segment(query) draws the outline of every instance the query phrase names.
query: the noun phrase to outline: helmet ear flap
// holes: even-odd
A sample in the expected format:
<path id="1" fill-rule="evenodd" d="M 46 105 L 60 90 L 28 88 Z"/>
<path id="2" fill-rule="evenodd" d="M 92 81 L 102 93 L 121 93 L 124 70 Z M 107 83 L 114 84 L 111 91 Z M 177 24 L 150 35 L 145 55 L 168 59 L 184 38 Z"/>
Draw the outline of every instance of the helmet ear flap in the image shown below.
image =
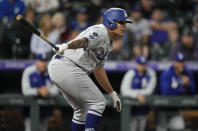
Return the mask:
<path id="1" fill-rule="evenodd" d="M 108 20 L 109 29 L 113 29 L 116 28 L 116 22 L 115 22 L 112 20 Z"/>
<path id="2" fill-rule="evenodd" d="M 116 21 L 124 21 L 130 23 L 132 23 L 132 21 L 130 21 L 127 17 L 126 11 L 120 8 L 112 8 L 108 9 L 108 10 L 104 12 L 103 19 L 103 25 L 110 29 L 115 29 L 116 27 Z"/>

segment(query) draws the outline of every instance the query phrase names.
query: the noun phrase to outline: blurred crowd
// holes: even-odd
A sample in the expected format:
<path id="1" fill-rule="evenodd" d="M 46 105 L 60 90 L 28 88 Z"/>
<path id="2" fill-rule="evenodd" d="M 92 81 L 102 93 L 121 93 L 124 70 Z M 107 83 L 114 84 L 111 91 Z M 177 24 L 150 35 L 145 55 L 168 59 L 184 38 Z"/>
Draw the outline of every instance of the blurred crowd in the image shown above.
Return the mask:
<path id="1" fill-rule="evenodd" d="M 83 1 L 79 0 L 71 1 L 73 0 L 1 0 L 0 3 L 0 50 L 0 59 L 31 59 L 38 54 L 46 54 L 50 57 L 53 53 L 51 47 L 38 37 L 25 29 L 25 27 L 17 22 L 15 18 L 20 13 L 26 20 L 34 25 L 53 43 L 58 44 L 69 41 L 77 36 L 81 32 L 91 25 L 102 23 L 102 17 L 103 13 L 107 8 L 114 7 L 119 7 L 123 8 L 127 11 L 129 18 L 133 20 L 135 24 L 127 25 L 127 29 L 123 37 L 116 40 L 113 49 L 108 58 L 110 60 L 132 60 L 137 56 L 144 55 L 148 60 L 161 61 L 167 61 L 172 59 L 176 52 L 183 52 L 189 62 L 198 60 L 198 52 L 196 51 L 198 48 L 198 1 L 196 0 L 149 0 L 128 0 L 120 1 L 88 0 Z"/>
<path id="2" fill-rule="evenodd" d="M 46 97 L 59 94 L 49 82 L 49 77 L 47 73 L 47 61 L 50 59 L 43 56 L 51 57 L 54 54 L 51 47 L 47 43 L 37 36 L 29 31 L 15 19 L 19 13 L 29 22 L 35 25 L 52 43 L 59 44 L 64 43 L 73 39 L 81 32 L 90 26 L 96 24 L 101 24 L 104 11 L 111 7 L 120 7 L 126 10 L 129 17 L 134 23 L 127 26 L 125 33 L 122 37 L 113 41 L 113 51 L 108 55 L 108 60 L 127 61 L 135 60 L 136 64 L 135 68 L 130 69 L 123 77 L 120 89 L 121 95 L 138 100 L 141 104 L 146 104 L 146 96 L 154 94 L 158 85 L 159 90 L 158 94 L 165 96 L 188 95 L 194 95 L 196 92 L 194 79 L 192 74 L 185 66 L 185 61 L 198 61 L 198 0 L 119 0 L 41 0 L 0 0 L 0 59 L 36 59 L 35 65 L 31 66 L 24 70 L 22 78 L 22 91 L 25 96 L 39 96 Z M 185 127 L 185 123 L 179 109 L 158 109 L 156 112 L 156 121 L 156 131 L 165 131 L 169 129 L 175 131 L 183 131 Z M 148 115 L 150 108 L 134 108 L 131 112 L 130 131 L 144 131 L 148 120 Z M 173 60 L 172 65 L 166 70 L 162 72 L 158 79 L 156 72 L 147 66 L 148 60 L 157 61 L 166 61 Z M 43 128 L 47 130 L 47 126 L 49 115 L 43 118 L 44 124 Z M 26 131 L 29 131 L 30 125 L 29 116 L 25 121 Z"/>

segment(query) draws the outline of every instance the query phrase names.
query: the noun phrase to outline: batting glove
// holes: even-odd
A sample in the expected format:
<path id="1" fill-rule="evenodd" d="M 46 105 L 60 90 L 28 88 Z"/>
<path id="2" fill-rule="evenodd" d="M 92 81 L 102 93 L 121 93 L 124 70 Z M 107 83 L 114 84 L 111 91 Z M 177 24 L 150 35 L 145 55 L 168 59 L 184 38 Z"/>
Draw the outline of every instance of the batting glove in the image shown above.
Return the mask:
<path id="1" fill-rule="evenodd" d="M 64 44 L 56 45 L 59 49 L 58 51 L 54 49 L 53 50 L 56 54 L 63 55 L 65 50 L 68 49 L 68 45 L 66 43 L 62 43 Z"/>
<path id="2" fill-rule="evenodd" d="M 121 102 L 116 92 L 114 90 L 113 92 L 109 94 L 109 96 L 112 100 L 113 102 L 113 106 L 116 110 L 116 111 L 120 112 L 121 110 Z"/>

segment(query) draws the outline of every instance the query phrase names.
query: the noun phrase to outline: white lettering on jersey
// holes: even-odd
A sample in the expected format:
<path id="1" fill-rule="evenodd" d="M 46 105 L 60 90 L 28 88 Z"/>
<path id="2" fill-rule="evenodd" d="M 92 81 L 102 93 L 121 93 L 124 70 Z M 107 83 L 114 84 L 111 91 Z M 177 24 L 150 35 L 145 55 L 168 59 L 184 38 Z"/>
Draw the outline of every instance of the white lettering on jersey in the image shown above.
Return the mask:
<path id="1" fill-rule="evenodd" d="M 176 79 L 173 77 L 171 83 L 171 88 L 176 89 L 178 87 L 178 83 Z"/>

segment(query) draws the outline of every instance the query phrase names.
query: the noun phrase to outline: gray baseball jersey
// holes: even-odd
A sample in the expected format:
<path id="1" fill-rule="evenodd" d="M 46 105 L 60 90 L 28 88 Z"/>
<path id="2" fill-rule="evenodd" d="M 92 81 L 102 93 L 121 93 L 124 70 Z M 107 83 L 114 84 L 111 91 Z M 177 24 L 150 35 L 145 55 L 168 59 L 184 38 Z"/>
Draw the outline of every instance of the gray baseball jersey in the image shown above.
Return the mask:
<path id="1" fill-rule="evenodd" d="M 76 64 L 88 72 L 90 72 L 92 71 L 99 66 L 104 64 L 104 60 L 107 59 L 107 55 L 112 49 L 112 45 L 111 43 L 109 34 L 106 28 L 103 24 L 98 25 L 92 26 L 87 29 L 79 34 L 74 40 L 80 39 L 83 38 L 83 37 L 88 39 L 88 47 L 83 49 L 84 48 L 73 50 L 74 49 L 69 49 L 65 50 L 64 55 L 66 57 L 71 60 Z"/>
<path id="2" fill-rule="evenodd" d="M 102 25 L 97 25 L 90 27 L 78 35 L 74 40 L 76 40 L 84 37 L 88 39 L 88 46 L 84 49 L 67 49 L 64 53 L 64 58 L 58 58 L 56 54 L 50 63 L 48 68 L 50 77 L 51 79 L 57 86 L 62 93 L 65 98 L 74 111 L 74 115 L 72 121 L 79 124 L 85 124 L 86 114 L 89 113 L 100 116 L 101 117 L 106 105 L 106 101 L 103 95 L 92 80 L 91 80 L 87 74 L 92 71 L 99 66 L 103 65 L 108 53 L 112 50 L 112 46 L 111 42 L 110 37 L 106 28 Z"/>

